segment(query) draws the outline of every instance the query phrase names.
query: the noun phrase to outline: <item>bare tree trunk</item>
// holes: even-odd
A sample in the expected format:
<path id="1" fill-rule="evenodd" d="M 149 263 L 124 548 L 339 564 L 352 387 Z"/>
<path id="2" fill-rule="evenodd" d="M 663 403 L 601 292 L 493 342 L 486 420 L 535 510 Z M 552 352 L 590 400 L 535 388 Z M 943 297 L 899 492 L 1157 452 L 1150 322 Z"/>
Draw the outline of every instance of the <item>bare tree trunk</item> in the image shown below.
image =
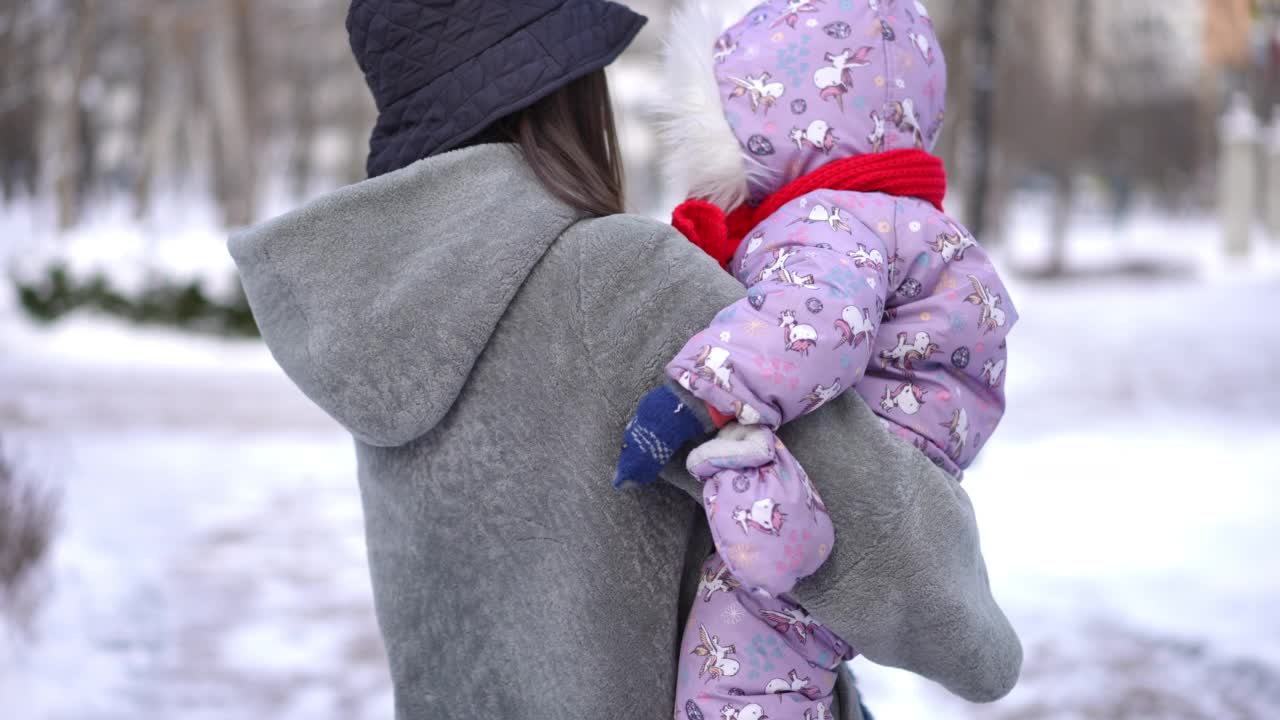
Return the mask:
<path id="1" fill-rule="evenodd" d="M 367 179 L 366 163 L 369 150 L 369 141 L 372 128 L 376 120 L 376 115 L 371 99 L 349 112 L 345 130 L 348 148 L 345 182 L 351 184 Z M 362 94 L 361 99 L 366 99 Z"/>
<path id="2" fill-rule="evenodd" d="M 293 129 L 289 163 L 289 179 L 292 193 L 295 198 L 304 198 L 314 174 L 314 157 L 317 123 L 314 94 L 315 86 L 313 81 L 314 73 L 307 63 L 298 66 L 291 92 Z"/>
<path id="3" fill-rule="evenodd" d="M 65 30 L 70 49 L 70 62 L 53 64 L 54 81 L 52 85 L 51 112 L 50 120 L 54 127 L 51 138 L 49 169 L 56 201 L 58 225 L 64 230 L 79 223 L 82 207 L 81 190 L 83 186 L 81 172 L 84 161 L 80 154 L 83 149 L 80 100 L 93 50 L 97 5 L 97 0 L 80 0 L 76 5 L 78 10 Z M 55 37 L 52 46 L 45 49 L 56 57 L 61 49 Z"/>
<path id="4" fill-rule="evenodd" d="M 3 196 L 6 203 L 14 200 L 20 192 L 35 194 L 38 171 L 38 116 L 41 106 L 32 79 L 38 77 L 35 61 L 38 57 L 37 38 L 32 30 L 34 22 L 30 8 L 20 5 L 8 8 L 8 21 L 0 29 L 0 57 L 6 60 L 0 64 L 0 179 L 3 185 Z"/>
<path id="5" fill-rule="evenodd" d="M 1065 273 L 1067 262 L 1067 238 L 1074 201 L 1074 182 L 1071 171 L 1068 169 L 1056 177 L 1049 217 L 1049 256 L 1045 273 L 1050 276 L 1059 276 Z"/>
<path id="6" fill-rule="evenodd" d="M 946 118 L 934 152 L 941 157 L 948 172 L 951 189 L 966 197 L 970 181 L 968 157 L 962 152 L 967 149 L 967 135 L 970 131 L 970 107 L 973 81 L 971 77 L 973 65 L 969 60 L 973 51 L 971 44 L 973 33 L 973 0 L 955 0 L 946 11 L 945 21 L 940 23 L 935 18 L 935 26 L 939 32 L 939 41 L 947 57 L 961 59 L 948 66 L 948 77 L 946 103 Z"/>
<path id="7" fill-rule="evenodd" d="M 988 219 L 992 145 L 993 104 L 996 40 L 995 25 L 997 13 L 997 0 L 978 0 L 976 8 L 974 54 L 972 70 L 972 122 L 973 168 L 966 194 L 965 219 L 972 233 L 983 238 Z"/>
<path id="8" fill-rule="evenodd" d="M 256 190 L 255 166 L 251 142 L 251 125 L 245 84 L 248 40 L 242 33 L 248 22 L 242 22 L 241 14 L 248 12 L 248 5 L 242 2 L 217 2 L 210 7 L 212 30 L 208 35 L 208 56 L 204 65 L 204 84 L 213 118 L 215 154 L 214 163 L 214 188 L 223 212 L 224 222 L 231 226 L 247 225 L 253 220 Z"/>
<path id="9" fill-rule="evenodd" d="M 174 169 L 173 158 L 182 113 L 184 109 L 182 82 L 184 67 L 176 45 L 177 25 L 173 6 L 162 5 L 141 17 L 140 28 L 145 55 L 145 72 L 141 83 L 142 97 L 139 108 L 142 119 L 139 169 L 134 189 L 134 213 L 136 218 L 143 218 L 151 209 L 155 184 Z"/>

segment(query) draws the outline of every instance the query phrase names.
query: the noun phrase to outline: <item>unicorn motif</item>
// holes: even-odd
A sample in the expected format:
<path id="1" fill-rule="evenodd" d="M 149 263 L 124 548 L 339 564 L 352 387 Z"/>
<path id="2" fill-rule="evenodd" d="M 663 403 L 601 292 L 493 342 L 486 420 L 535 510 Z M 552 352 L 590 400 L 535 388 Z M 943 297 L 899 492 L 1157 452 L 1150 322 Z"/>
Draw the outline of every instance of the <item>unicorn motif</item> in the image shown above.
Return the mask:
<path id="1" fill-rule="evenodd" d="M 941 423 L 941 426 L 947 428 L 949 432 L 949 438 L 947 448 L 948 453 L 957 458 L 963 451 L 967 442 L 969 423 L 966 410 L 961 407 L 955 409 L 949 422 Z"/>
<path id="2" fill-rule="evenodd" d="M 886 131 L 886 127 L 884 119 L 877 111 L 873 110 L 870 113 L 870 117 L 873 123 L 873 130 L 867 135 L 867 140 L 871 147 L 871 153 L 879 153 L 883 151 Z"/>
<path id="3" fill-rule="evenodd" d="M 816 289 L 816 282 L 812 274 L 805 275 L 791 271 L 786 267 L 786 263 L 800 251 L 794 248 L 783 247 L 776 250 L 771 260 L 757 275 L 756 283 L 772 280 L 776 274 L 778 282 L 808 289 Z"/>
<path id="4" fill-rule="evenodd" d="M 713 56 L 716 63 L 724 63 L 738 48 L 738 41 L 734 39 L 727 33 L 722 35 L 718 38 Z"/>
<path id="5" fill-rule="evenodd" d="M 869 250 L 863 244 L 859 243 L 857 249 L 846 253 L 849 257 L 853 259 L 855 267 L 864 267 L 869 266 L 877 270 L 883 269 L 884 265 L 884 258 L 882 253 L 876 248 Z"/>
<path id="6" fill-rule="evenodd" d="M 894 390 L 886 387 L 884 396 L 879 403 L 884 411 L 890 411 L 896 407 L 907 415 L 916 415 L 925 402 L 927 391 L 911 382 L 899 384 Z"/>
<path id="7" fill-rule="evenodd" d="M 1003 303 L 1001 295 L 994 293 L 973 274 L 968 277 L 975 292 L 965 297 L 965 302 L 980 306 L 980 316 L 979 325 L 984 327 L 984 333 L 989 333 L 997 328 L 1005 326 L 1007 319 L 1006 312 L 999 306 Z"/>
<path id="8" fill-rule="evenodd" d="M 785 86 L 779 81 L 770 82 L 771 77 L 769 72 L 765 71 L 756 76 L 749 75 L 744 79 L 733 77 L 729 78 L 737 85 L 730 93 L 730 99 L 747 95 L 750 101 L 753 113 L 763 106 L 766 113 L 785 92 Z"/>
<path id="9" fill-rule="evenodd" d="M 930 66 L 934 64 L 935 58 L 931 42 L 927 36 L 923 34 L 908 31 L 907 35 L 912 45 L 917 49 L 924 60 Z"/>
<path id="10" fill-rule="evenodd" d="M 840 54 L 825 53 L 825 60 L 829 65 L 821 67 L 814 73 L 813 82 L 820 91 L 820 97 L 825 101 L 835 99 L 841 112 L 843 113 L 843 98 L 853 84 L 852 68 L 870 66 L 868 58 L 873 49 L 871 46 L 863 46 L 856 51 L 846 48 Z"/>
<path id="11" fill-rule="evenodd" d="M 920 331 L 915 334 L 913 342 L 908 342 L 908 334 L 904 332 L 899 332 L 896 346 L 888 350 L 880 351 L 881 368 L 891 365 L 895 366 L 910 375 L 914 370 L 913 363 L 919 361 L 927 361 L 931 355 L 940 350 L 940 346 L 932 342 L 928 332 Z"/>
<path id="12" fill-rule="evenodd" d="M 781 247 L 775 251 L 770 262 L 761 269 L 756 277 L 755 284 L 771 280 L 773 279 L 775 275 L 789 274 L 786 267 L 787 262 L 800 251 L 792 247 Z"/>
<path id="13" fill-rule="evenodd" d="M 997 361 L 992 359 L 985 360 L 979 377 L 986 379 L 989 387 L 995 387 L 1001 380 L 1007 361 L 1003 358 Z"/>
<path id="14" fill-rule="evenodd" d="M 794 630 L 801 643 L 806 643 L 808 638 L 814 631 L 818 624 L 817 620 L 799 608 L 785 608 L 781 610 L 761 610 L 760 614 L 763 620 L 776 631 L 784 635 Z"/>
<path id="15" fill-rule="evenodd" d="M 833 230 L 852 234 L 851 228 L 841 215 L 842 211 L 838 206 L 833 205 L 829 208 L 821 204 L 815 204 L 807 217 L 791 221 L 790 225 L 802 222 L 808 224 L 826 224 Z"/>
<path id="16" fill-rule="evenodd" d="M 707 569 L 702 571 L 698 592 L 703 594 L 703 601 L 708 603 L 716 592 L 730 592 L 740 587 L 740 582 L 729 575 L 727 565 L 721 564 L 719 568 L 713 572 Z"/>
<path id="17" fill-rule="evenodd" d="M 818 11 L 818 4 L 823 0 L 789 0 L 778 19 L 770 27 L 775 28 L 784 23 L 790 28 L 793 29 L 797 26 L 800 13 L 813 13 Z"/>
<path id="18" fill-rule="evenodd" d="M 748 255 L 755 252 L 761 245 L 765 236 L 764 232 L 760 231 L 753 234 L 748 240 L 745 254 Z"/>
<path id="19" fill-rule="evenodd" d="M 816 346 L 818 337 L 816 330 L 812 326 L 796 321 L 795 311 L 787 310 L 781 313 L 779 326 L 783 327 L 785 350 L 798 352 L 803 356 L 807 356 L 810 350 Z"/>
<path id="20" fill-rule="evenodd" d="M 923 149 L 924 145 L 923 130 L 919 119 L 915 111 L 913 99 L 906 98 L 900 101 L 893 101 L 890 105 L 891 113 L 889 118 L 900 130 L 912 132 L 915 145 L 918 149 Z"/>
<path id="21" fill-rule="evenodd" d="M 834 720 L 826 705 L 820 702 L 813 708 L 806 709 L 802 720 Z"/>
<path id="22" fill-rule="evenodd" d="M 770 498 L 763 498 L 753 503 L 750 508 L 735 507 L 732 515 L 733 519 L 742 529 L 745 535 L 752 528 L 764 533 L 776 536 L 780 535 L 786 516 L 781 510 L 781 506 Z"/>
<path id="23" fill-rule="evenodd" d="M 832 129 L 828 123 L 822 120 L 814 120 L 804 129 L 793 127 L 789 134 L 790 140 L 796 144 L 797 149 L 804 149 L 806 143 L 813 149 L 821 151 L 826 155 L 835 145 L 837 140 Z"/>
<path id="24" fill-rule="evenodd" d="M 695 357 L 695 364 L 686 389 L 693 391 L 696 387 L 695 377 L 711 381 L 715 386 L 727 391 L 732 391 L 733 363 L 729 360 L 730 355 L 729 351 L 723 348 L 704 345 Z"/>
<path id="25" fill-rule="evenodd" d="M 838 378 L 829 386 L 825 386 L 818 384 L 806 395 L 801 399 L 805 404 L 804 412 L 809 413 L 839 395 L 842 388 Z"/>
<path id="26" fill-rule="evenodd" d="M 699 624 L 699 635 L 700 643 L 692 650 L 691 654 L 706 658 L 699 670 L 699 678 L 706 676 L 708 681 L 736 675 L 740 669 L 739 662 L 729 657 L 737 651 L 734 645 L 720 645 L 720 640 L 718 636 L 710 635 L 704 625 Z"/>
<path id="27" fill-rule="evenodd" d="M 769 716 L 764 714 L 764 709 L 759 704 L 751 703 L 740 708 L 735 708 L 731 705 L 727 704 L 723 706 L 720 712 L 721 720 L 769 720 Z"/>
<path id="28" fill-rule="evenodd" d="M 797 671 L 792 668 L 786 678 L 772 678 L 766 685 L 765 694 L 779 694 L 791 692 L 799 693 L 811 700 L 816 700 L 822 693 L 819 687 L 813 685 L 809 677 L 799 678 Z"/>
<path id="29" fill-rule="evenodd" d="M 940 254 L 944 262 L 950 262 L 954 260 L 963 260 L 965 251 L 969 248 L 977 246 L 976 240 L 964 230 L 948 220 L 947 224 L 951 231 L 950 233 L 939 233 L 934 240 L 930 242 L 929 247 Z"/>
<path id="30" fill-rule="evenodd" d="M 874 333 L 875 329 L 869 309 L 859 307 L 851 305 L 846 307 L 842 310 L 841 319 L 835 320 L 834 327 L 841 332 L 841 337 L 835 348 L 847 344 L 852 348 L 857 348 L 863 340 L 870 340 Z"/>
<path id="31" fill-rule="evenodd" d="M 798 468 L 798 476 L 806 495 L 806 507 L 812 512 L 816 514 L 819 510 L 824 513 L 828 512 L 824 502 L 820 497 L 807 474 L 802 468 Z"/>

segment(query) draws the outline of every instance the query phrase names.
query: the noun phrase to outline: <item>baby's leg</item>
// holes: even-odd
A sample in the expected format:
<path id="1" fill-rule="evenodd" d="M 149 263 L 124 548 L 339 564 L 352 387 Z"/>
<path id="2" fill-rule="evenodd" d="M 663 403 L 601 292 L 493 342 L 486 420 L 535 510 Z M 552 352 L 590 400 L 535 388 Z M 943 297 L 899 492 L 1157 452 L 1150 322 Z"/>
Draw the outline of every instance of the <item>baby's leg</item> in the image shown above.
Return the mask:
<path id="1" fill-rule="evenodd" d="M 773 597 L 789 591 L 798 579 L 814 573 L 830 554 L 835 534 L 823 502 L 797 461 L 768 428 L 740 427 L 736 438 L 731 426 L 719 437 L 692 451 L 687 466 L 703 483 L 704 503 L 716 548 L 732 573 L 747 590 L 762 589 Z"/>
<path id="2" fill-rule="evenodd" d="M 830 720 L 837 667 L 846 657 L 843 647 L 832 647 L 825 641 L 831 636 L 797 606 L 778 600 L 747 598 L 743 589 L 733 590 L 719 580 L 725 578 L 723 562 L 715 554 L 703 565 L 703 580 L 688 619 L 682 641 L 678 673 L 675 718 L 686 720 L 754 720 L 765 717 L 775 720 Z M 783 616 L 802 624 L 783 628 L 777 618 Z"/>

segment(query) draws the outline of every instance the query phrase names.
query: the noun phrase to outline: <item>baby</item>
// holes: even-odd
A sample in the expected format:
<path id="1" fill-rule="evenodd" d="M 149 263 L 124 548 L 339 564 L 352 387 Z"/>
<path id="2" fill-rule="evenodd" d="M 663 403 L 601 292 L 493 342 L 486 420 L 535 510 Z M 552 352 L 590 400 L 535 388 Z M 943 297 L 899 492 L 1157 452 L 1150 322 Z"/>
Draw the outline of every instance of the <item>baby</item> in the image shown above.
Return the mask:
<path id="1" fill-rule="evenodd" d="M 994 430 L 1004 410 L 1005 338 L 1017 316 L 991 262 L 972 236 L 940 209 L 946 181 L 940 162 L 928 153 L 941 128 L 946 81 L 945 66 L 927 10 L 914 0 L 775 0 L 760 5 L 727 30 L 698 41 L 695 17 L 677 17 L 671 46 L 682 74 L 711 88 L 704 113 L 677 87 L 669 91 L 683 99 L 667 125 L 699 198 L 678 207 L 672 224 L 723 263 L 747 289 L 747 297 L 720 312 L 709 327 L 692 337 L 666 369 L 667 376 L 706 405 L 731 440 L 732 455 L 716 440 L 691 452 L 687 467 L 703 484 L 704 504 L 717 552 L 707 560 L 682 643 L 676 717 L 734 720 L 831 718 L 835 670 L 855 652 L 787 596 L 798 579 L 817 571 L 830 552 L 835 535 L 820 494 L 772 431 L 851 389 L 861 395 L 892 432 L 912 444 L 958 479 Z M 650 482 L 673 452 L 705 430 L 674 388 L 662 387 L 645 396 L 627 429 L 615 485 Z"/>

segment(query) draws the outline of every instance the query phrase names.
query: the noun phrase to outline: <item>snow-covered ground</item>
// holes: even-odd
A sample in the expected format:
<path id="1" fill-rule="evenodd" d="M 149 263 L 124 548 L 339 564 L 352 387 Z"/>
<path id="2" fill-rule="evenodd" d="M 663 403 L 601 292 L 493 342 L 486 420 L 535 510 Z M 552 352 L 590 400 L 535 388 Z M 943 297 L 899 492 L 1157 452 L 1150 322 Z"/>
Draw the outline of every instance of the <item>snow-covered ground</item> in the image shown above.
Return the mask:
<path id="1" fill-rule="evenodd" d="M 47 332 L 11 320 L 0 332 L 0 430 L 24 467 L 61 486 L 65 499 L 61 534 L 54 550 L 51 591 L 29 642 L 13 638 L 0 661 L 0 716 L 21 720 L 123 718 L 389 718 L 391 711 L 389 680 L 372 612 L 351 440 L 286 382 L 260 344 L 200 339 L 78 317 Z"/>
<path id="2" fill-rule="evenodd" d="M 854 667 L 877 718 L 1279 718 L 1280 707 L 1280 419 L 1280 281 L 1270 252 L 1260 251 L 1247 266 L 1218 261 L 1212 225 L 1204 220 L 1148 217 L 1123 231 L 1126 258 L 1156 257 L 1170 275 L 1009 284 L 1023 319 L 1010 338 L 1009 415 L 964 483 L 977 508 L 993 587 L 1023 636 L 1027 657 L 1022 684 L 1005 700 L 990 706 L 967 706 L 928 682 L 857 660 Z M 28 720 L 131 718 L 384 718 L 390 715 L 389 685 L 372 613 L 350 440 L 291 387 L 259 344 L 196 338 L 77 315 L 47 330 L 29 325 L 0 297 L 0 432 L 31 470 L 64 488 L 63 528 L 52 560 L 52 588 L 30 639 L 0 647 L 0 716 Z M 1086 217 L 1073 241 L 1079 266 L 1105 262 L 1111 227 Z M 1031 265 L 1041 248 L 1029 228 L 1010 251 L 1007 264 Z"/>

